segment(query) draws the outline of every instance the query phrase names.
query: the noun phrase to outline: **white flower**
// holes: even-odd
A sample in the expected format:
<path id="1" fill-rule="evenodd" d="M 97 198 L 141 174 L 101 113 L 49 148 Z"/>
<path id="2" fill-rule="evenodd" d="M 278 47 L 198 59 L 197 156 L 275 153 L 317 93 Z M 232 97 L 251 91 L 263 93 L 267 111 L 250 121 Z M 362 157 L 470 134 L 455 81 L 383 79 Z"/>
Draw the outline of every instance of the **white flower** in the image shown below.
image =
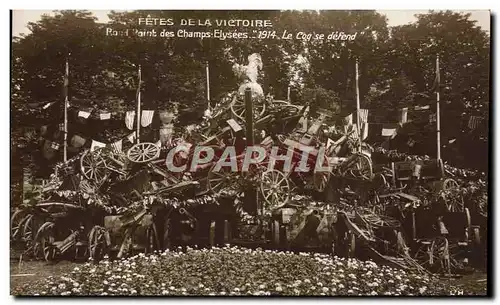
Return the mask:
<path id="1" fill-rule="evenodd" d="M 349 288 L 348 293 L 354 293 L 354 291 L 350 289 Z"/>
<path id="2" fill-rule="evenodd" d="M 281 286 L 278 286 L 274 289 L 279 292 L 283 291 L 283 290 Z"/>
<path id="3" fill-rule="evenodd" d="M 371 295 L 377 295 L 377 292 L 373 291 L 372 290 Z"/>
<path id="4" fill-rule="evenodd" d="M 419 293 L 422 294 L 428 289 L 426 288 L 428 287 L 424 286 L 420 288 L 419 289 Z"/>
<path id="5" fill-rule="evenodd" d="M 66 288 L 66 285 L 62 283 L 58 285 L 58 288 L 62 290 Z"/>
<path id="6" fill-rule="evenodd" d="M 322 290 L 325 294 L 326 293 L 329 291 L 329 288 L 327 287 L 323 287 Z"/>
<path id="7" fill-rule="evenodd" d="M 304 282 L 307 283 L 311 283 L 311 282 L 309 279 L 305 279 Z"/>
<path id="8" fill-rule="evenodd" d="M 103 283 L 104 285 L 108 285 L 108 281 L 106 280 L 104 280 Z"/>
<path id="9" fill-rule="evenodd" d="M 131 294 L 135 294 L 138 292 L 134 289 L 132 289 L 131 292 Z"/>
<path id="10" fill-rule="evenodd" d="M 79 283 L 75 282 L 73 282 L 73 286 L 76 287 L 80 286 L 79 285 Z"/>
<path id="11" fill-rule="evenodd" d="M 260 289 L 264 289 L 267 287 L 263 284 L 261 284 L 261 286 L 260 284 L 258 288 Z"/>
<path id="12" fill-rule="evenodd" d="M 170 292 L 167 290 L 163 290 L 162 293 L 162 295 L 166 295 Z"/>
<path id="13" fill-rule="evenodd" d="M 342 289 L 346 287 L 342 284 L 340 284 L 338 285 L 339 289 Z"/>

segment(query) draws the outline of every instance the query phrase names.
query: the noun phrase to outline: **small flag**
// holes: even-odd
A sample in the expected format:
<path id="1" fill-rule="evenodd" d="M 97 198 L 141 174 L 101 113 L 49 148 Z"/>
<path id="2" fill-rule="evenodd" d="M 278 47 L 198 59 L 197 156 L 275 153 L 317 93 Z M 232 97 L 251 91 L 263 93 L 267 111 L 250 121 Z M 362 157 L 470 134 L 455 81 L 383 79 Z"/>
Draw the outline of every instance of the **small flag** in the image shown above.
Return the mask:
<path id="1" fill-rule="evenodd" d="M 125 124 L 128 129 L 131 130 L 133 129 L 133 125 L 135 116 L 135 111 L 127 111 L 125 117 Z"/>
<path id="2" fill-rule="evenodd" d="M 410 138 L 407 142 L 408 146 L 413 147 L 416 142 L 416 141 Z"/>
<path id="3" fill-rule="evenodd" d="M 450 144 L 454 143 L 456 140 L 456 138 L 452 138 L 454 139 L 451 139 L 447 142 Z"/>
<path id="4" fill-rule="evenodd" d="M 407 123 L 408 108 L 407 107 L 400 109 L 400 124 L 403 124 Z"/>
<path id="5" fill-rule="evenodd" d="M 363 141 L 367 139 L 368 138 L 369 126 L 368 122 L 364 122 L 361 127 L 361 132 L 362 130 L 361 135 L 362 133 L 361 140 Z"/>
<path id="6" fill-rule="evenodd" d="M 111 113 L 109 112 L 104 112 L 100 113 L 100 119 L 103 120 L 109 120 L 111 117 Z"/>
<path id="7" fill-rule="evenodd" d="M 396 134 L 396 128 L 382 128 L 382 136 L 387 137 L 394 137 Z"/>
<path id="8" fill-rule="evenodd" d="M 476 116 L 472 116 L 469 118 L 468 127 L 471 129 L 475 129 L 480 124 L 481 118 L 482 117 Z"/>
<path id="9" fill-rule="evenodd" d="M 76 148 L 80 148 L 81 147 L 85 144 L 86 140 L 86 139 L 78 135 L 74 135 L 71 140 L 71 145 Z"/>
<path id="10" fill-rule="evenodd" d="M 111 144 L 111 147 L 113 151 L 117 152 L 121 152 L 122 150 L 122 139 L 119 140 Z"/>
<path id="11" fill-rule="evenodd" d="M 90 150 L 91 152 L 97 149 L 103 148 L 107 146 L 105 145 L 107 144 L 99 142 L 94 140 L 92 140 L 92 142 Z"/>
<path id="12" fill-rule="evenodd" d="M 86 119 L 90 116 L 91 113 L 86 111 L 79 111 L 78 113 L 78 117 L 82 117 Z"/>
<path id="13" fill-rule="evenodd" d="M 134 143 L 134 141 L 136 137 L 136 133 L 135 131 L 133 132 L 127 136 L 127 139 L 132 143 Z"/>
<path id="14" fill-rule="evenodd" d="M 427 105 L 423 106 L 415 106 L 415 110 L 417 111 L 422 110 L 428 110 L 430 109 L 430 105 Z"/>
<path id="15" fill-rule="evenodd" d="M 64 131 L 64 123 L 60 123 L 59 125 L 59 129 L 60 131 Z"/>
<path id="16" fill-rule="evenodd" d="M 429 117 L 429 121 L 430 123 L 435 122 L 436 122 L 436 118 L 437 118 L 436 114 L 430 114 Z"/>
<path id="17" fill-rule="evenodd" d="M 360 109 L 359 111 L 360 123 L 364 123 L 368 122 L 368 116 L 369 110 L 367 109 Z"/>
<path id="18" fill-rule="evenodd" d="M 56 142 L 51 142 L 51 148 L 55 150 L 59 150 L 60 146 L 60 144 Z"/>
<path id="19" fill-rule="evenodd" d="M 146 127 L 149 126 L 152 122 L 153 117 L 154 113 L 154 110 L 143 110 L 142 112 L 141 121 L 141 125 L 142 127 Z"/>
<path id="20" fill-rule="evenodd" d="M 345 117 L 343 121 L 344 123 L 344 125 L 352 125 L 353 123 L 353 117 L 352 112 L 351 114 Z"/>

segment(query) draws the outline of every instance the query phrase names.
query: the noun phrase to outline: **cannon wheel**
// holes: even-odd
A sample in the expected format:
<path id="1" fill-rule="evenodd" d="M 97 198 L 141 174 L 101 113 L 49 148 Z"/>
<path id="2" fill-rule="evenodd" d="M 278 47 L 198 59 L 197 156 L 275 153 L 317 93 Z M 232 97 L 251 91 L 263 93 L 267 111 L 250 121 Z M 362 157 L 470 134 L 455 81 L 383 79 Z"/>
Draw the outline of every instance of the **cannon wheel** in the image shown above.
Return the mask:
<path id="1" fill-rule="evenodd" d="M 34 247 L 35 256 L 36 258 L 39 254 L 43 254 L 43 258 L 48 262 L 55 260 L 57 248 L 54 245 L 55 238 L 53 233 L 54 223 L 52 222 L 45 222 L 39 229 L 36 235 L 35 239 L 36 243 Z"/>
<path id="2" fill-rule="evenodd" d="M 446 195 L 444 197 L 446 206 L 449 212 L 465 212 L 465 205 L 462 197 L 457 198 L 453 198 L 451 201 Z M 455 180 L 451 179 L 445 179 L 443 182 L 442 189 L 444 192 L 459 188 L 458 184 Z"/>
<path id="3" fill-rule="evenodd" d="M 13 214 L 10 221 L 10 225 L 11 239 L 13 240 L 17 239 L 17 238 L 22 231 L 23 220 L 24 220 L 26 216 L 24 211 L 19 209 L 13 213 Z"/>
<path id="4" fill-rule="evenodd" d="M 214 164 L 210 169 L 207 179 L 209 189 L 214 193 L 219 192 L 223 187 L 227 187 L 234 184 L 236 177 L 237 179 L 238 172 L 232 172 L 231 169 L 226 166 L 221 167 L 220 170 L 216 171 L 214 169 L 217 164 Z"/>
<path id="5" fill-rule="evenodd" d="M 359 178 L 367 180 L 371 180 L 373 177 L 373 170 L 372 163 L 370 158 L 364 154 L 360 153 L 362 154 L 357 154 L 353 156 L 353 160 L 350 161 L 350 165 L 347 171 L 350 175 L 356 178 Z"/>
<path id="6" fill-rule="evenodd" d="M 313 176 L 313 182 L 315 190 L 319 192 L 323 192 L 326 188 L 328 184 L 330 177 L 331 173 L 330 170 L 326 171 L 316 171 L 315 169 Z M 329 162 L 327 157 L 325 155 L 322 166 L 329 166 Z"/>
<path id="7" fill-rule="evenodd" d="M 276 170 L 268 170 L 262 174 L 261 184 L 260 185 L 261 193 L 270 210 L 273 210 L 281 207 L 287 203 L 289 199 L 290 193 L 290 185 L 288 179 L 283 172 Z"/>
<path id="8" fill-rule="evenodd" d="M 127 154 L 127 158 L 131 161 L 135 163 L 146 163 L 154 160 L 158 158 L 160 154 L 160 148 L 154 143 L 146 142 L 142 142 L 144 143 L 139 143 L 134 145 L 128 150 Z"/>
<path id="9" fill-rule="evenodd" d="M 451 274 L 451 269 L 449 249 L 449 244 L 448 240 L 444 237 L 438 237 L 433 240 L 431 247 L 431 251 L 435 258 L 438 258 L 435 262 L 438 267 L 438 271 L 439 271 L 445 274 Z"/>
<path id="10" fill-rule="evenodd" d="M 153 222 L 146 230 L 146 236 L 147 242 L 145 252 L 148 253 L 152 253 L 155 251 L 160 249 L 159 243 L 158 236 L 155 224 Z"/>
<path id="11" fill-rule="evenodd" d="M 99 261 L 103 258 L 106 248 L 106 229 L 100 226 L 95 225 L 92 229 L 89 234 L 88 250 L 90 258 L 91 258 L 95 261 Z"/>
<path id="12" fill-rule="evenodd" d="M 235 94 L 232 101 L 230 105 L 230 107 L 232 114 L 242 121 L 245 122 L 245 114 L 246 110 L 244 97 L 242 95 L 241 97 L 237 94 Z M 255 118 L 259 118 L 263 116 L 265 112 L 266 108 L 266 105 L 264 99 L 257 99 L 253 104 L 254 116 Z"/>
<path id="13" fill-rule="evenodd" d="M 81 171 L 84 176 L 88 179 L 94 181 L 99 184 L 105 180 L 107 175 L 108 169 L 107 169 L 105 160 L 98 151 L 96 154 L 89 151 L 87 151 L 81 156 L 80 161 Z"/>

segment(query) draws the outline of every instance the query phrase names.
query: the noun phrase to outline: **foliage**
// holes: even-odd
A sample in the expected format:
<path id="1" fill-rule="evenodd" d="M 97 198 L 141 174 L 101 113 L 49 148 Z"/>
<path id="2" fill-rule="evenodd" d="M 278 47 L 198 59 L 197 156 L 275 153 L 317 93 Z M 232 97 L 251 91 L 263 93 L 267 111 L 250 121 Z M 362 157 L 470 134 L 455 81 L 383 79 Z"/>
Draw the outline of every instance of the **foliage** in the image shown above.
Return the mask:
<path id="1" fill-rule="evenodd" d="M 353 259 L 332 258 L 328 255 L 303 253 L 297 254 L 259 249 L 255 250 L 233 247 L 215 248 L 196 250 L 187 248 L 187 252 L 165 252 L 146 256 L 142 254 L 126 259 L 114 261 L 103 260 L 96 265 L 89 263 L 75 268 L 71 274 L 57 278 L 51 278 L 28 287 L 18 293 L 22 295 L 179 295 L 225 295 L 229 296 L 254 295 L 260 296 L 273 295 L 295 296 L 302 295 L 448 295 L 464 292 L 448 286 L 439 279 L 380 266 L 370 261 L 363 262 Z"/>

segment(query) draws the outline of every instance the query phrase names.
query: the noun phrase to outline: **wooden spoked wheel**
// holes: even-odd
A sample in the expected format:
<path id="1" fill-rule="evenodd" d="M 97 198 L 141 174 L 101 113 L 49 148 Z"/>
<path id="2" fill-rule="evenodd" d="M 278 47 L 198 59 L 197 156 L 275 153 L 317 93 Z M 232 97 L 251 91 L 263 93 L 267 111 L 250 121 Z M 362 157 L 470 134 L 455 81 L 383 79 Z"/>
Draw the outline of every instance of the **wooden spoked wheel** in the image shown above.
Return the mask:
<path id="1" fill-rule="evenodd" d="M 457 196 L 451 195 L 452 190 L 457 190 L 459 187 L 458 183 L 455 180 L 451 179 L 447 179 L 443 181 L 442 189 L 445 193 L 444 192 L 443 198 L 445 201 L 446 206 L 449 212 L 465 212 L 465 206 L 464 201 L 462 196 Z"/>
<path id="2" fill-rule="evenodd" d="M 458 183 L 453 179 L 445 179 L 443 182 L 442 189 L 446 191 L 455 189 L 459 187 Z"/>
<path id="3" fill-rule="evenodd" d="M 11 240 L 17 240 L 21 234 L 22 232 L 22 228 L 23 220 L 24 220 L 26 216 L 24 211 L 22 210 L 17 210 L 12 214 L 10 222 L 10 234 Z"/>
<path id="4" fill-rule="evenodd" d="M 98 261 L 102 259 L 105 253 L 107 244 L 106 239 L 106 233 L 107 235 L 106 229 L 100 226 L 94 226 L 90 232 L 89 235 L 88 249 L 89 255 L 94 261 Z"/>
<path id="5" fill-rule="evenodd" d="M 316 191 L 321 192 L 325 191 L 329 181 L 331 173 L 330 170 L 323 170 L 321 171 L 314 169 L 313 180 L 313 184 Z M 325 155 L 324 157 L 322 167 L 329 167 L 329 163 L 328 159 Z"/>
<path id="6" fill-rule="evenodd" d="M 235 94 L 232 101 L 230 105 L 231 113 L 243 122 L 245 122 L 245 114 L 246 110 L 244 96 L 242 95 Z M 261 98 L 252 99 L 254 113 L 253 117 L 258 119 L 264 115 L 266 108 L 265 100 Z"/>
<path id="7" fill-rule="evenodd" d="M 127 155 L 129 160 L 135 163 L 144 163 L 152 161 L 158 158 L 160 154 L 160 148 L 155 143 L 145 142 L 143 143 L 139 143 L 134 145 L 128 150 Z"/>
<path id="8" fill-rule="evenodd" d="M 146 230 L 146 238 L 147 242 L 145 250 L 146 253 L 152 253 L 155 251 L 160 249 L 159 240 L 158 241 L 158 236 L 155 224 L 151 224 Z"/>
<path id="9" fill-rule="evenodd" d="M 93 152 L 87 151 L 84 153 L 80 159 L 81 171 L 84 176 L 88 179 L 94 182 L 99 185 L 105 180 L 108 173 L 108 171 L 105 160 L 101 154 L 101 150 L 98 150 Z"/>
<path id="10" fill-rule="evenodd" d="M 53 230 L 54 226 L 54 222 L 46 222 L 41 226 L 36 235 L 35 241 L 34 250 L 35 257 L 40 258 L 41 255 L 48 262 L 52 261 L 56 258 L 57 249 L 55 245 L 54 246 L 55 239 Z"/>
<path id="11" fill-rule="evenodd" d="M 422 245 L 420 249 L 418 249 L 415 255 L 415 259 L 425 268 L 433 272 L 445 274 L 451 274 L 452 264 L 450 260 L 450 250 L 448 241 L 444 236 L 440 236 L 433 239 L 430 243 L 426 243 Z"/>
<path id="12" fill-rule="evenodd" d="M 217 193 L 224 188 L 233 189 L 237 184 L 239 173 L 237 172 L 233 172 L 230 167 L 224 166 L 217 170 L 215 168 L 217 164 L 214 164 L 210 169 L 207 179 L 209 188 L 213 193 Z"/>
<path id="13" fill-rule="evenodd" d="M 360 153 L 353 156 L 353 159 L 349 163 L 349 167 L 346 172 L 351 176 L 358 179 L 369 180 L 373 179 L 373 170 L 372 163 L 370 158 L 364 154 Z"/>
<path id="14" fill-rule="evenodd" d="M 288 177 L 282 172 L 277 170 L 268 170 L 262 174 L 261 183 L 260 187 L 262 196 L 265 201 L 266 208 L 269 210 L 273 210 L 279 208 L 283 206 L 288 202 L 290 195 L 290 186 Z"/>

